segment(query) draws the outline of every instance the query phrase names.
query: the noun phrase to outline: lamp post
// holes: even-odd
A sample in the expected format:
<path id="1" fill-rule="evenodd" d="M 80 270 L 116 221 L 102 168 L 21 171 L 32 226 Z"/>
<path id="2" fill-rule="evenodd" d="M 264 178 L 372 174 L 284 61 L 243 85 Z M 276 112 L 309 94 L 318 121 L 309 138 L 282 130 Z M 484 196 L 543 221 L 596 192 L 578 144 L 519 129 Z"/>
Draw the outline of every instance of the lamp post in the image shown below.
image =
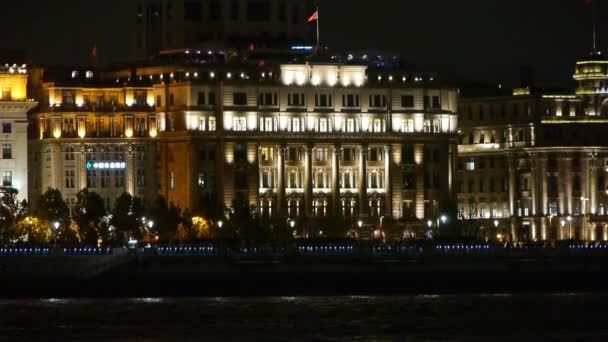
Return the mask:
<path id="1" fill-rule="evenodd" d="M 53 223 L 53 227 L 55 232 L 55 244 L 54 242 L 55 248 L 57 245 L 58 236 L 59 232 L 59 229 L 61 225 L 60 222 L 56 221 Z"/>
<path id="2" fill-rule="evenodd" d="M 296 235 L 296 232 L 294 228 L 295 228 L 296 223 L 295 220 L 290 220 L 289 225 L 291 228 L 292 234 L 295 238 Z"/>
<path id="3" fill-rule="evenodd" d="M 564 230 L 566 222 L 566 221 L 562 219 L 560 222 L 562 234 L 562 237 L 566 236 L 565 235 Z"/>
<path id="4" fill-rule="evenodd" d="M 502 239 L 502 235 L 500 234 L 498 229 L 499 225 L 499 221 L 498 220 L 494 220 L 493 223 L 495 227 L 497 239 L 500 240 Z"/>
<path id="5" fill-rule="evenodd" d="M 568 216 L 567 219 L 569 227 L 568 230 L 568 239 L 571 239 L 572 237 L 572 217 L 570 216 Z"/>
<path id="6" fill-rule="evenodd" d="M 150 220 L 147 224 L 150 229 L 153 229 L 154 225 L 154 221 Z"/>

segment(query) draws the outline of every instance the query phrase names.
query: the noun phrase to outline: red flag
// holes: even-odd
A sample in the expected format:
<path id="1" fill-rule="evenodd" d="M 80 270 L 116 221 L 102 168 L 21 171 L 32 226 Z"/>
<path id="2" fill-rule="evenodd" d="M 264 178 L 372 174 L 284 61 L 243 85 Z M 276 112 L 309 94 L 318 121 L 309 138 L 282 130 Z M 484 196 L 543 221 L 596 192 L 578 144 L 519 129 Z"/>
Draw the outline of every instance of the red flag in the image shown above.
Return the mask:
<path id="1" fill-rule="evenodd" d="M 307 23 L 310 23 L 318 20 L 318 10 L 308 19 Z"/>
<path id="2" fill-rule="evenodd" d="M 593 4 L 593 0 L 585 0 L 585 5 L 590 6 L 594 5 Z"/>

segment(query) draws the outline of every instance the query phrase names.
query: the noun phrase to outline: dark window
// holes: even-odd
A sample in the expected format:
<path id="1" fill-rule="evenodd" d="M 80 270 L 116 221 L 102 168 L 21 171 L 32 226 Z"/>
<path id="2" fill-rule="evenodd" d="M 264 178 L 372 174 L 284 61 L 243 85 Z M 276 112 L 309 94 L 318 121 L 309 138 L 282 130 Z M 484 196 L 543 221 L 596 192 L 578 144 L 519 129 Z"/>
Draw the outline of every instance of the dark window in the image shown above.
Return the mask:
<path id="1" fill-rule="evenodd" d="M 240 19 L 240 12 L 239 1 L 241 0 L 234 0 L 232 1 L 231 14 L 231 19 L 236 21 Z"/>
<path id="2" fill-rule="evenodd" d="M 287 13 L 285 1 L 281 1 L 280 3 L 278 17 L 280 22 L 284 22 L 286 21 Z"/>
<path id="3" fill-rule="evenodd" d="M 436 109 L 441 108 L 441 104 L 440 97 L 438 96 L 433 96 L 432 99 L 432 107 Z"/>
<path id="4" fill-rule="evenodd" d="M 431 104 L 431 100 L 429 96 L 424 96 L 424 109 L 427 110 L 429 109 Z"/>
<path id="5" fill-rule="evenodd" d="M 175 106 L 175 101 L 174 94 L 170 94 L 169 101 L 169 105 L 173 106 L 174 104 Z"/>
<path id="6" fill-rule="evenodd" d="M 270 21 L 271 17 L 271 11 L 270 2 L 266 0 L 251 0 L 247 2 L 247 17 L 248 21 L 261 22 L 266 22 Z"/>
<path id="7" fill-rule="evenodd" d="M 403 178 L 403 189 L 406 190 L 416 190 L 416 175 L 413 173 L 404 173 Z"/>
<path id="8" fill-rule="evenodd" d="M 211 161 L 215 161 L 215 152 L 214 150 L 210 150 L 208 153 L 208 160 Z"/>
<path id="9" fill-rule="evenodd" d="M 5 133 L 12 133 L 12 124 L 10 123 L 5 123 L 7 122 L 3 123 L 2 124 L 2 132 Z"/>
<path id="10" fill-rule="evenodd" d="M 209 94 L 208 103 L 210 105 L 216 105 L 216 97 L 214 92 L 210 92 Z"/>
<path id="11" fill-rule="evenodd" d="M 198 156 L 199 154 L 199 160 L 201 161 L 205 161 L 207 158 L 207 154 L 205 150 L 199 150 Z"/>
<path id="12" fill-rule="evenodd" d="M 402 159 L 405 164 L 412 164 L 415 162 L 414 157 L 414 148 L 411 146 L 404 145 L 402 148 Z"/>
<path id="13" fill-rule="evenodd" d="M 205 105 L 205 95 L 207 95 L 203 92 L 198 92 L 198 98 L 197 103 L 199 106 L 204 105 Z"/>
<path id="14" fill-rule="evenodd" d="M 247 189 L 248 185 L 247 179 L 247 175 L 245 171 L 237 171 L 235 174 L 235 187 L 238 189 Z"/>
<path id="15" fill-rule="evenodd" d="M 218 20 L 222 17 L 220 1 L 218 0 L 212 0 L 212 1 L 210 5 L 210 18 L 214 20 Z"/>
<path id="16" fill-rule="evenodd" d="M 235 147 L 234 158 L 235 156 L 235 161 L 240 162 L 246 162 L 247 160 L 247 152 L 246 145 L 244 144 L 237 144 Z"/>
<path id="17" fill-rule="evenodd" d="M 404 108 L 413 108 L 414 106 L 414 96 L 408 95 L 404 95 L 406 96 L 401 96 L 401 106 Z"/>
<path id="18" fill-rule="evenodd" d="M 234 93 L 233 96 L 233 104 L 236 105 L 247 105 L 247 94 L 245 93 Z"/>
<path id="19" fill-rule="evenodd" d="M 184 19 L 187 21 L 191 21 L 198 22 L 202 21 L 202 5 L 200 1 L 188 1 L 184 3 Z"/>

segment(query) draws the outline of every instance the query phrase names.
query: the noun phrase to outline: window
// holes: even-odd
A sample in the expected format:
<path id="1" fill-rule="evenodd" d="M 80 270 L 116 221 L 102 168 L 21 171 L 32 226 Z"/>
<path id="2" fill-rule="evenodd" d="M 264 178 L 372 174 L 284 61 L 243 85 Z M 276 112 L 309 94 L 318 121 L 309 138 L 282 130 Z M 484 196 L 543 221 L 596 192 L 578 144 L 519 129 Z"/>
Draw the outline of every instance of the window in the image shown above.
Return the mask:
<path id="1" fill-rule="evenodd" d="M 319 119 L 319 132 L 323 132 L 324 133 L 329 131 L 328 120 L 327 118 L 323 118 Z"/>
<path id="2" fill-rule="evenodd" d="M 114 172 L 115 186 L 116 188 L 120 188 L 124 187 L 125 179 L 125 174 L 124 170 L 115 170 Z"/>
<path id="3" fill-rule="evenodd" d="M 203 173 L 199 173 L 197 176 L 197 186 L 201 189 L 205 189 L 205 174 Z"/>
<path id="4" fill-rule="evenodd" d="M 86 171 L 87 175 L 87 188 L 95 188 L 97 187 L 97 183 L 96 172 L 95 170 L 88 170 Z"/>
<path id="5" fill-rule="evenodd" d="M 12 187 L 12 171 L 4 171 L 3 174 L 3 187 Z"/>
<path id="6" fill-rule="evenodd" d="M 161 107 L 162 105 L 162 96 L 160 95 L 159 94 L 156 98 L 156 105 L 157 107 Z"/>
<path id="7" fill-rule="evenodd" d="M 402 128 L 401 128 L 403 133 L 413 133 L 414 131 L 414 120 L 412 119 L 404 119 L 402 122 Z"/>
<path id="8" fill-rule="evenodd" d="M 111 183 L 111 178 L 110 171 L 108 170 L 102 170 L 101 173 L 101 187 L 104 188 L 109 188 Z"/>
<path id="9" fill-rule="evenodd" d="M 241 105 L 246 106 L 247 104 L 247 94 L 245 93 L 234 93 L 233 96 L 233 104 L 236 105 Z"/>
<path id="10" fill-rule="evenodd" d="M 383 132 L 384 130 L 383 120 L 379 119 L 374 119 L 372 122 L 371 129 L 372 127 L 372 132 L 379 133 Z"/>
<path id="11" fill-rule="evenodd" d="M 430 96 L 424 96 L 424 109 L 426 110 L 430 109 L 431 104 L 431 100 Z"/>
<path id="12" fill-rule="evenodd" d="M 12 124 L 10 123 L 5 122 L 3 123 L 2 124 L 2 132 L 5 133 L 12 133 Z"/>
<path id="13" fill-rule="evenodd" d="M 416 177 L 415 173 L 407 172 L 409 173 L 404 173 L 403 178 L 403 189 L 406 190 L 416 190 Z"/>
<path id="14" fill-rule="evenodd" d="M 345 107 L 359 107 L 359 95 L 347 94 L 349 95 L 342 95 L 342 106 Z"/>
<path id="15" fill-rule="evenodd" d="M 211 131 L 216 131 L 216 121 L 215 117 L 209 117 L 208 120 L 208 130 Z"/>
<path id="16" fill-rule="evenodd" d="M 198 22 L 202 20 L 202 3 L 199 1 L 188 1 L 184 3 L 184 19 L 187 21 Z"/>
<path id="17" fill-rule="evenodd" d="M 247 130 L 246 123 L 246 118 L 242 117 L 237 117 L 233 119 L 233 130 L 236 131 L 245 131 Z"/>
<path id="18" fill-rule="evenodd" d="M 169 104 L 170 106 L 174 106 L 175 104 L 175 99 L 174 94 L 170 94 L 169 97 Z"/>
<path id="19" fill-rule="evenodd" d="M 0 95 L 1 95 L 0 100 L 5 101 L 12 101 L 11 88 L 4 87 L 6 88 L 2 88 L 2 92 Z"/>
<path id="20" fill-rule="evenodd" d="M 72 168 L 71 170 L 66 170 L 65 173 L 65 188 L 68 189 L 74 189 L 75 187 L 75 172 Z"/>
<path id="21" fill-rule="evenodd" d="M 247 20 L 254 22 L 267 22 L 271 20 L 271 8 L 269 0 L 249 0 L 247 3 Z"/>
<path id="22" fill-rule="evenodd" d="M 209 92 L 208 99 L 208 104 L 211 105 L 216 105 L 216 97 L 214 92 Z"/>
<path id="23" fill-rule="evenodd" d="M 170 172 L 169 186 L 170 190 L 175 190 L 175 174 L 172 170 L 172 172 Z"/>
<path id="24" fill-rule="evenodd" d="M 270 161 L 274 160 L 274 148 L 270 147 L 263 147 L 261 148 L 260 157 L 262 161 Z"/>
<path id="25" fill-rule="evenodd" d="M 197 103 L 199 106 L 205 105 L 206 94 L 203 92 L 198 92 L 198 96 Z"/>
<path id="26" fill-rule="evenodd" d="M 2 158 L 5 159 L 12 159 L 12 145 L 10 144 L 3 144 L 2 147 Z"/>
<path id="27" fill-rule="evenodd" d="M 259 94 L 258 101 L 260 106 L 276 106 L 278 103 L 278 94 L 276 93 L 261 93 L 263 94 Z"/>
<path id="28" fill-rule="evenodd" d="M 323 94 L 316 94 L 315 97 L 315 106 L 318 107 L 330 107 L 333 105 L 332 102 L 332 97 L 331 95 Z"/>
<path id="29" fill-rule="evenodd" d="M 63 105 L 74 105 L 75 103 L 75 92 L 71 90 L 64 90 L 62 93 L 62 101 Z"/>
<path id="30" fill-rule="evenodd" d="M 473 159 L 469 160 L 466 164 L 466 170 L 469 171 L 475 171 L 475 161 Z"/>
<path id="31" fill-rule="evenodd" d="M 271 117 L 260 118 L 261 121 L 260 128 L 261 131 L 270 132 L 274 131 L 274 119 Z"/>
<path id="32" fill-rule="evenodd" d="M 382 108 L 386 107 L 387 100 L 386 96 L 382 95 L 370 95 L 369 98 L 369 106 L 373 108 Z"/>
<path id="33" fill-rule="evenodd" d="M 355 119 L 351 118 L 348 118 L 346 121 L 346 132 L 352 133 L 356 131 Z"/>
<path id="34" fill-rule="evenodd" d="M 441 108 L 441 104 L 440 97 L 438 96 L 433 96 L 432 99 L 432 108 L 436 109 L 440 109 Z"/>
<path id="35" fill-rule="evenodd" d="M 305 98 L 304 94 L 295 93 L 292 93 L 288 94 L 288 106 L 304 106 L 305 104 Z"/>
<path id="36" fill-rule="evenodd" d="M 271 171 L 267 170 L 263 171 L 262 172 L 262 188 L 268 189 L 273 187 L 273 176 Z"/>
<path id="37" fill-rule="evenodd" d="M 293 132 L 299 132 L 303 131 L 302 127 L 301 126 L 301 121 L 299 117 L 293 117 L 288 119 L 288 131 Z"/>
<path id="38" fill-rule="evenodd" d="M 410 95 L 403 95 L 405 96 L 401 96 L 401 106 L 404 108 L 414 108 L 414 96 Z"/>
<path id="39" fill-rule="evenodd" d="M 136 178 L 137 187 L 139 188 L 143 188 L 146 186 L 145 177 L 145 170 L 142 168 L 138 168 L 136 172 L 137 176 L 136 174 L 137 180 Z"/>
<path id="40" fill-rule="evenodd" d="M 240 12 L 239 1 L 241 0 L 234 0 L 232 1 L 231 12 L 231 19 L 235 21 L 239 20 L 240 16 Z"/>
<path id="41" fill-rule="evenodd" d="M 347 171 L 343 173 L 343 180 L 341 186 L 346 189 L 351 189 L 355 183 L 354 180 L 354 175 L 352 172 L 348 171 Z"/>
<path id="42" fill-rule="evenodd" d="M 314 151 L 315 161 L 319 163 L 322 163 L 327 161 L 329 156 L 329 150 L 326 148 L 316 148 Z"/>

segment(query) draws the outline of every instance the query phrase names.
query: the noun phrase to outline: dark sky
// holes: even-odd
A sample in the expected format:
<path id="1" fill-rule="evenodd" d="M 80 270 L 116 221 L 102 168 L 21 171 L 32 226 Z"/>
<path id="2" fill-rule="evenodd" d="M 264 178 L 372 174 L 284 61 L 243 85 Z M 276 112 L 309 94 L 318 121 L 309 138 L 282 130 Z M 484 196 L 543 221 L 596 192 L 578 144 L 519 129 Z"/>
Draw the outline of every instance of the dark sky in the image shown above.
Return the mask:
<path id="1" fill-rule="evenodd" d="M 535 68 L 537 82 L 564 85 L 570 82 L 575 60 L 591 50 L 591 14 L 582 0 L 320 0 L 321 6 L 321 29 L 323 43 L 333 48 L 380 49 L 400 53 L 405 59 L 428 69 L 436 69 L 453 72 L 473 80 L 517 85 L 519 77 L 519 66 L 526 65 Z M 90 46 L 96 41 L 100 57 L 104 62 L 118 62 L 127 59 L 125 23 L 129 16 L 121 7 L 127 0 L 19 0 L 3 4 L 4 19 L 0 22 L 0 47 L 26 49 L 31 60 L 36 63 L 67 64 L 84 63 Z M 599 23 L 608 22 L 608 0 L 595 0 L 600 18 Z M 600 47 L 605 50 L 608 39 L 608 23 L 600 29 Z"/>

